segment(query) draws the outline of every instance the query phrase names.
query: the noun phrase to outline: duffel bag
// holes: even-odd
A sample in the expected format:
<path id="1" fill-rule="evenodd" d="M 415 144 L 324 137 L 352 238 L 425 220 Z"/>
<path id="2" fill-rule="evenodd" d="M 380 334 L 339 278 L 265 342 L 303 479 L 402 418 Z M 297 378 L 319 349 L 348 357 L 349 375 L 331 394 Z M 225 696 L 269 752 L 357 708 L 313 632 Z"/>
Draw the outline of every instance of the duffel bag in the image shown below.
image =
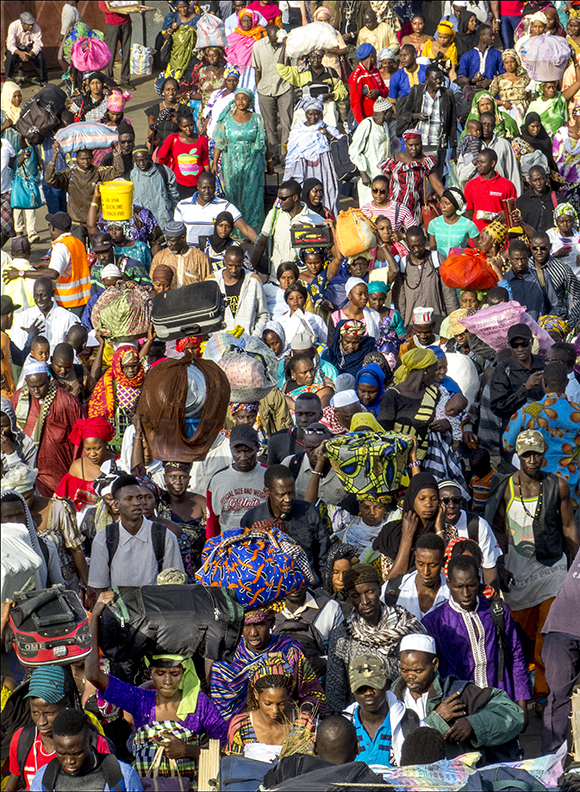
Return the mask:
<path id="1" fill-rule="evenodd" d="M 358 209 L 349 209 L 339 213 L 336 226 L 336 239 L 339 249 L 343 256 L 349 257 L 357 255 L 376 246 L 377 242 L 375 232 L 375 224 Z"/>
<path id="2" fill-rule="evenodd" d="M 42 142 L 60 122 L 50 106 L 40 106 L 38 102 L 30 99 L 14 124 L 15 130 L 25 137 L 30 145 L 36 145 Z"/>
<path id="3" fill-rule="evenodd" d="M 76 592 L 64 589 L 63 585 L 55 585 L 49 589 L 16 593 L 13 597 L 15 604 L 10 612 L 10 625 L 13 633 L 12 644 L 19 661 L 26 666 L 39 666 L 53 664 L 69 664 L 87 656 L 91 650 L 91 641 L 87 614 Z"/>
<path id="4" fill-rule="evenodd" d="M 253 527 L 248 529 L 236 528 L 223 531 L 221 535 L 207 540 L 202 559 L 202 567 L 196 574 L 196 579 L 208 587 L 219 586 L 235 591 L 238 600 L 246 610 L 256 608 L 283 598 L 290 591 L 301 589 L 307 584 L 316 584 L 316 578 L 313 574 L 305 552 L 291 537 L 276 527 L 266 528 Z"/>
<path id="5" fill-rule="evenodd" d="M 414 440 L 408 435 L 396 432 L 374 433 L 365 432 L 351 434 L 334 438 L 326 443 L 325 450 L 331 464 L 346 492 L 356 494 L 359 498 L 366 494 L 375 496 L 389 493 L 397 490 L 408 459 L 408 455 Z"/>
<path id="6" fill-rule="evenodd" d="M 122 586 L 114 588 L 115 600 L 104 608 L 100 618 L 99 628 L 100 644 L 105 657 L 118 665 L 137 664 L 147 654 L 177 654 L 189 656 L 199 654 L 209 659 L 230 661 L 238 644 L 243 625 L 243 609 L 227 590 L 214 588 L 210 589 L 200 585 L 166 585 L 162 586 Z"/>

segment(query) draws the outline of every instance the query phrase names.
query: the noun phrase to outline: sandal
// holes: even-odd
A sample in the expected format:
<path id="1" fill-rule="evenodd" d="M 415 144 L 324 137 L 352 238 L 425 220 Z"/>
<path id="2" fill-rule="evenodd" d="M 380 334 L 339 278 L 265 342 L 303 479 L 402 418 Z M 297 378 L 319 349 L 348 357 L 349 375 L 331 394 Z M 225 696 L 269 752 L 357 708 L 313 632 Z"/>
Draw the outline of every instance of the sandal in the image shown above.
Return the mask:
<path id="1" fill-rule="evenodd" d="M 543 713 L 547 702 L 547 696 L 541 696 L 534 702 L 534 712 L 537 717 L 543 717 Z"/>

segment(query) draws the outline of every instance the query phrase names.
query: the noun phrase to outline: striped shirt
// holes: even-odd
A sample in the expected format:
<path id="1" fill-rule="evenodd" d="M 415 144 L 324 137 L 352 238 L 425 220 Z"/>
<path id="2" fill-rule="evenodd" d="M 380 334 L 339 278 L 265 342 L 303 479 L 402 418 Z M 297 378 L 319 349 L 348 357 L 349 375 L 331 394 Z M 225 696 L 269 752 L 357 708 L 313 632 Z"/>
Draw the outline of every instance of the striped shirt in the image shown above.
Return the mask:
<path id="1" fill-rule="evenodd" d="M 563 261 L 550 255 L 544 266 L 550 275 L 556 293 L 560 304 L 564 309 L 570 327 L 575 327 L 580 320 L 580 282 L 569 266 Z M 530 269 L 537 272 L 533 259 L 530 257 L 529 262 Z"/>

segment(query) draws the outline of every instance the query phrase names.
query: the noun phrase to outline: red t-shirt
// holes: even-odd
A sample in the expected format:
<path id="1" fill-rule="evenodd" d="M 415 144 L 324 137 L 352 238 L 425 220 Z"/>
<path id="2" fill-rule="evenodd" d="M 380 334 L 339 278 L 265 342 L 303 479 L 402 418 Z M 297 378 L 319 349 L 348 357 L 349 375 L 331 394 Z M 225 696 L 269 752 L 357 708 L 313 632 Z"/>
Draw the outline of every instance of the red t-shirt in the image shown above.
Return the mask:
<path id="1" fill-rule="evenodd" d="M 37 771 L 49 763 L 52 759 L 56 757 L 56 753 L 47 754 L 44 751 L 40 734 L 37 734 L 31 749 L 26 759 L 24 767 L 24 773 L 25 789 L 29 790 L 33 778 Z M 9 769 L 11 774 L 20 776 L 20 770 L 17 759 L 17 745 L 22 729 L 19 729 L 13 736 L 10 743 L 9 758 Z M 97 751 L 101 753 L 110 753 L 110 749 L 106 740 L 99 734 L 97 741 Z"/>
<path id="2" fill-rule="evenodd" d="M 480 231 L 492 221 L 477 218 L 478 211 L 498 213 L 504 211 L 502 201 L 508 198 L 516 198 L 517 194 L 513 183 L 507 179 L 496 174 L 492 179 L 485 179 L 479 175 L 467 182 L 464 189 L 464 194 L 467 202 L 466 211 L 474 211 L 473 221 Z"/>
<path id="3" fill-rule="evenodd" d="M 99 0 L 99 8 L 105 15 L 105 25 L 121 26 L 130 22 L 130 15 L 126 14 L 121 14 L 114 12 L 108 10 L 105 0 Z"/>
<path id="4" fill-rule="evenodd" d="M 500 15 L 505 16 L 511 17 L 520 16 L 523 10 L 524 0 L 500 0 Z"/>
<path id="5" fill-rule="evenodd" d="M 177 182 L 185 187 L 197 186 L 198 180 L 205 167 L 209 165 L 209 157 L 208 138 L 200 135 L 194 144 L 184 143 L 179 139 L 179 133 L 174 133 L 166 138 L 158 153 L 158 161 L 170 167 L 175 174 Z"/>

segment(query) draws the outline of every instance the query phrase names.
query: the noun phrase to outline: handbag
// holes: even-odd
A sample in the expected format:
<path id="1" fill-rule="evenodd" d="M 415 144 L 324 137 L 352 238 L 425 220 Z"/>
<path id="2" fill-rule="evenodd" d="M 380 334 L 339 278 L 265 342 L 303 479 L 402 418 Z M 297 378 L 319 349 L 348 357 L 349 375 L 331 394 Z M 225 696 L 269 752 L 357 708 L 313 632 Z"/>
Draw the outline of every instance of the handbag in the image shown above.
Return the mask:
<path id="1" fill-rule="evenodd" d="M 13 170 L 12 187 L 10 197 L 10 204 L 12 208 L 21 209 L 37 209 L 44 204 L 39 185 L 35 178 L 30 175 L 23 164 Z"/>
<path id="2" fill-rule="evenodd" d="M 182 777 L 179 772 L 176 761 L 167 757 L 171 771 L 171 776 L 159 776 L 159 770 L 163 755 L 164 748 L 160 745 L 156 751 L 153 761 L 146 776 L 141 778 L 142 787 L 145 792 L 188 792 L 191 780 L 187 777 Z"/>

